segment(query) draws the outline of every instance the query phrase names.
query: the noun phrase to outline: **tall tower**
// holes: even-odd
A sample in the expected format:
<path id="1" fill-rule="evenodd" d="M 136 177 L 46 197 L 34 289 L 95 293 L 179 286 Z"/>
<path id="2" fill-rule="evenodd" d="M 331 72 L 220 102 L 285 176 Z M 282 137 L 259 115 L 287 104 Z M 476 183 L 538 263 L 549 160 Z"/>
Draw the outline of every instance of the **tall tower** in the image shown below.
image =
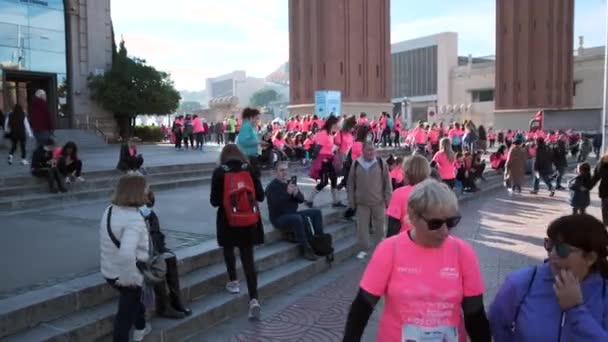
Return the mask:
<path id="1" fill-rule="evenodd" d="M 289 0 L 290 58 L 290 114 L 314 113 L 314 93 L 318 90 L 338 90 L 342 92 L 342 113 L 356 114 L 363 111 L 373 116 L 382 111 L 392 112 L 391 91 L 390 18 L 390 0 Z"/>
<path id="2" fill-rule="evenodd" d="M 496 0 L 496 77 L 495 86 L 496 94 L 495 109 L 500 110 L 559 108 L 567 108 L 572 106 L 573 86 L 573 34 L 574 0 Z"/>

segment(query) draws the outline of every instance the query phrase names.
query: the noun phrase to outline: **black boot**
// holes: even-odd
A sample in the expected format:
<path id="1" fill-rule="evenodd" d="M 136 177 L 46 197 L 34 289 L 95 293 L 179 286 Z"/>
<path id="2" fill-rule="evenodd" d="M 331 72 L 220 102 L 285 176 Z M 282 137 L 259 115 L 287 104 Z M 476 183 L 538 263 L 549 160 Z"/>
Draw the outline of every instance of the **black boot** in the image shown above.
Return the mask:
<path id="1" fill-rule="evenodd" d="M 302 255 L 304 258 L 310 261 L 316 261 L 318 258 L 310 246 L 306 245 L 301 245 L 300 248 Z"/>
<path id="2" fill-rule="evenodd" d="M 159 316 L 172 319 L 181 319 L 186 317 L 185 313 L 175 310 L 171 305 L 168 290 L 165 282 L 154 285 L 155 298 L 156 310 L 156 314 Z"/>
<path id="3" fill-rule="evenodd" d="M 183 313 L 187 316 L 191 315 L 192 310 L 183 305 L 181 298 L 181 293 L 179 281 L 179 276 L 177 266 L 177 262 L 175 257 L 165 258 L 167 269 L 166 277 L 168 288 L 171 306 L 176 310 Z"/>

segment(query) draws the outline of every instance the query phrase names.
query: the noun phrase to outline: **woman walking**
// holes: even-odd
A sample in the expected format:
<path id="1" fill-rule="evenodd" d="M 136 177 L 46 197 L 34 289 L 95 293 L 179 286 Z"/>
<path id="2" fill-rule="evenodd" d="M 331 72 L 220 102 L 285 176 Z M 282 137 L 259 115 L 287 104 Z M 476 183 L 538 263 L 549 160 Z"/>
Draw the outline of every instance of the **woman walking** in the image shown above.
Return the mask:
<path id="1" fill-rule="evenodd" d="M 130 342 L 129 335 L 132 326 L 134 329 L 132 341 L 141 341 L 151 330 L 151 325 L 146 323 L 145 312 L 145 307 L 142 301 L 142 295 L 144 280 L 142 273 L 138 270 L 137 262 L 146 262 L 149 257 L 149 236 L 144 218 L 139 210 L 149 201 L 146 194 L 147 188 L 145 178 L 139 174 L 132 173 L 122 176 L 119 180 L 110 206 L 104 212 L 100 227 L 101 271 L 107 282 L 120 293 L 118 311 L 114 319 L 113 342 Z"/>
<path id="2" fill-rule="evenodd" d="M 332 207 L 337 208 L 345 208 L 346 206 L 338 200 L 338 188 L 336 166 L 334 162 L 334 134 L 337 129 L 338 118 L 334 116 L 329 116 L 322 128 L 314 137 L 316 156 L 313 161 L 310 173 L 310 177 L 320 181 L 313 190 L 309 199 L 306 203 L 309 208 L 314 207 L 314 199 L 318 193 L 324 189 L 327 185 L 331 185 L 332 203 Z"/>
<path id="3" fill-rule="evenodd" d="M 504 177 L 509 193 L 516 191 L 520 193 L 525 181 L 526 165 L 528 156 L 525 147 L 522 146 L 523 142 L 523 136 L 519 135 L 515 139 L 506 159 Z"/>
<path id="4" fill-rule="evenodd" d="M 10 166 L 13 162 L 13 156 L 19 144 L 21 154 L 21 165 L 28 165 L 29 163 L 26 158 L 26 141 L 28 137 L 33 137 L 33 133 L 26 115 L 21 105 L 16 103 L 11 113 L 9 113 L 4 123 L 4 129 L 5 133 L 11 141 L 11 148 L 8 157 L 8 163 Z"/>
<path id="5" fill-rule="evenodd" d="M 257 276 L 254 261 L 254 246 L 264 244 L 264 229 L 257 204 L 249 201 L 253 200 L 261 203 L 264 199 L 264 191 L 259 177 L 250 165 L 248 159 L 235 144 L 228 144 L 223 149 L 220 155 L 220 166 L 216 168 L 212 176 L 212 184 L 210 196 L 210 202 L 212 206 L 217 208 L 216 231 L 218 245 L 223 248 L 224 259 L 228 274 L 229 282 L 225 285 L 228 292 L 235 294 L 240 293 L 240 287 L 237 278 L 235 253 L 233 248 L 239 248 L 240 257 L 247 283 L 249 298 L 249 319 L 260 319 L 261 309 L 258 299 Z M 241 202 L 248 202 L 245 206 L 252 209 L 245 214 L 249 218 L 255 214 L 254 221 L 238 222 L 227 213 L 238 210 L 235 208 L 227 208 L 225 203 L 230 203 L 232 197 L 237 196 L 241 198 L 239 194 L 243 194 L 247 197 Z M 240 188 L 232 194 L 230 183 L 242 183 L 247 190 L 242 193 Z"/>
<path id="6" fill-rule="evenodd" d="M 257 131 L 260 119 L 260 113 L 258 109 L 246 107 L 242 113 L 242 124 L 239 131 L 237 140 L 238 146 L 247 157 L 250 165 L 253 169 L 257 176 L 259 176 L 259 137 Z"/>
<path id="7" fill-rule="evenodd" d="M 456 175 L 456 169 L 454 164 L 456 160 L 455 152 L 452 150 L 452 146 L 451 142 L 449 138 L 442 138 L 440 141 L 440 150 L 433 156 L 432 162 L 436 167 L 443 182 L 445 183 L 452 189 L 454 188 Z"/>

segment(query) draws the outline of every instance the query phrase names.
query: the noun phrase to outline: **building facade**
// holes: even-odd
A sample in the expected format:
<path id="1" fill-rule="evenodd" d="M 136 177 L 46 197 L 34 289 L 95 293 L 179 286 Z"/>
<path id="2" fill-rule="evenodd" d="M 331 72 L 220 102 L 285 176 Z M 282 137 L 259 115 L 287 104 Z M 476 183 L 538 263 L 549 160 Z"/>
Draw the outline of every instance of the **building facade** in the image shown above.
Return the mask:
<path id="1" fill-rule="evenodd" d="M 50 111 L 54 114 L 56 127 L 60 129 L 96 127 L 109 138 L 113 138 L 116 131 L 116 125 L 112 115 L 92 102 L 86 81 L 90 75 L 102 73 L 111 68 L 113 35 L 110 13 L 110 0 L 0 0 L 0 109 L 7 112 L 18 102 L 27 109 L 36 90 L 41 89 L 46 90 Z"/>
<path id="2" fill-rule="evenodd" d="M 533 108 L 568 108 L 572 107 L 573 77 L 573 51 L 574 0 L 496 0 L 496 81 L 496 110 L 513 110 Z"/>
<path id="3" fill-rule="evenodd" d="M 206 89 L 208 93 L 210 101 L 220 98 L 234 97 L 238 98 L 238 105 L 241 107 L 245 107 L 249 105 L 251 97 L 255 92 L 265 87 L 265 82 L 263 78 L 248 77 L 245 71 L 234 71 L 234 72 L 216 77 L 207 79 L 206 82 Z"/>
<path id="4" fill-rule="evenodd" d="M 357 113 L 362 111 L 370 113 L 388 112 L 392 111 L 391 96 L 390 18 L 390 0 L 289 0 L 290 58 L 289 62 L 290 80 L 290 104 L 289 111 L 291 115 L 310 113 L 314 113 L 314 95 L 316 90 L 336 90 L 342 93 L 342 109 L 344 113 Z"/>

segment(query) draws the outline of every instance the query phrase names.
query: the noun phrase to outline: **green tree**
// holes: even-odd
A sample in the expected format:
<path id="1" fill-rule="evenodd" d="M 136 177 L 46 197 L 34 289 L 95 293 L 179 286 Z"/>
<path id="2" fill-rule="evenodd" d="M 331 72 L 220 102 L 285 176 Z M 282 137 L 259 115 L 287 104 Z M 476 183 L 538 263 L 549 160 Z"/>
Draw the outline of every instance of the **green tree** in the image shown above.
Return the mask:
<path id="1" fill-rule="evenodd" d="M 133 135 L 136 115 L 144 115 L 165 114 L 173 112 L 178 108 L 180 97 L 168 73 L 162 72 L 149 65 L 142 59 L 128 57 L 124 41 L 121 41 L 119 49 L 114 55 L 112 68 L 104 74 L 89 77 L 89 87 L 91 91 L 91 97 L 105 109 L 113 113 L 119 127 L 121 136 L 125 138 Z"/>
<path id="2" fill-rule="evenodd" d="M 265 88 L 255 92 L 251 97 L 250 101 L 250 105 L 256 107 L 262 107 L 267 106 L 270 102 L 275 101 L 279 98 L 279 94 L 273 89 Z"/>

